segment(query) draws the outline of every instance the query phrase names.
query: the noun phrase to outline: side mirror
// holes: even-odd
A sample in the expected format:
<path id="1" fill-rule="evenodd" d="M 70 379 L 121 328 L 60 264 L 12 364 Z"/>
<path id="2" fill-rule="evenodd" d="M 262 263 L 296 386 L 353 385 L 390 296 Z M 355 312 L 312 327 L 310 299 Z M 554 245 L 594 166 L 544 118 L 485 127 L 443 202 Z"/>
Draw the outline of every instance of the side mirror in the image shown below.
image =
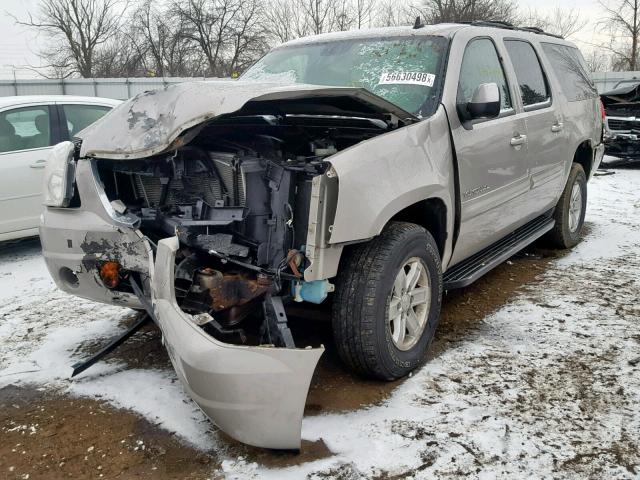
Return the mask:
<path id="1" fill-rule="evenodd" d="M 501 104 L 501 95 L 499 87 L 496 83 L 486 83 L 478 86 L 474 92 L 471 101 L 465 104 L 458 105 L 458 109 L 461 116 L 465 121 L 471 121 L 481 119 L 487 119 L 499 117 Z"/>

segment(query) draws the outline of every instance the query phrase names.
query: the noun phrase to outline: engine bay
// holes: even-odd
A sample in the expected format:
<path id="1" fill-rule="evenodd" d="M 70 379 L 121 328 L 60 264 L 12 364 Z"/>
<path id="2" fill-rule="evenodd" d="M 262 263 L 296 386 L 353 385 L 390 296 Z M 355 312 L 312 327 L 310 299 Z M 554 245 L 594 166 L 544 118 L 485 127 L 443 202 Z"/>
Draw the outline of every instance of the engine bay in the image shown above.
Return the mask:
<path id="1" fill-rule="evenodd" d="M 380 118 L 298 114 L 268 115 L 227 116 L 195 127 L 184 146 L 163 154 L 136 160 L 96 160 L 99 176 L 109 200 L 116 211 L 139 217 L 139 230 L 153 243 L 169 236 L 177 235 L 181 247 L 176 258 L 175 288 L 176 298 L 181 308 L 194 316 L 204 329 L 215 337 L 228 343 L 252 345 L 270 345 L 293 348 L 295 344 L 288 327 L 284 305 L 291 300 L 321 303 L 333 287 L 328 281 L 304 282 L 303 273 L 308 264 L 305 254 L 313 178 L 326 173 L 331 166 L 327 159 L 339 151 L 395 128 L 393 124 Z M 120 272 L 119 288 L 127 289 L 126 277 L 131 272 Z"/>

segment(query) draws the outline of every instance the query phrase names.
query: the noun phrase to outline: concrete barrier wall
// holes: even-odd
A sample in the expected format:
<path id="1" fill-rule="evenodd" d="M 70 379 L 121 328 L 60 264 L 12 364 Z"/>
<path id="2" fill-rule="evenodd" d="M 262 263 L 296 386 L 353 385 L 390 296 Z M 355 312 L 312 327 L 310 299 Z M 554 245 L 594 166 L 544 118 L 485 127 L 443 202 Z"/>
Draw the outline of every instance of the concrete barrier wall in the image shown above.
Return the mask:
<path id="1" fill-rule="evenodd" d="M 209 78 L 188 78 L 173 77 L 169 78 L 107 78 L 85 79 L 36 79 L 0 80 L 0 96 L 31 95 L 74 95 L 103 97 L 124 100 L 144 91 L 159 89 L 167 85 L 196 80 L 218 81 L 223 79 Z"/>

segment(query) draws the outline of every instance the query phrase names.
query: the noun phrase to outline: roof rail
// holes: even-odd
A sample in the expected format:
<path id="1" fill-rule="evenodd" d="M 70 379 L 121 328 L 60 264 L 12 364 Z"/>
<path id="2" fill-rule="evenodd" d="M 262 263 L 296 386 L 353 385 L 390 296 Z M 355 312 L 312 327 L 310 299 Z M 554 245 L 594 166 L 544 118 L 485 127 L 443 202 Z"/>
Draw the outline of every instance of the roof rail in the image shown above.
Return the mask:
<path id="1" fill-rule="evenodd" d="M 511 30 L 528 32 L 537 34 L 546 35 L 561 39 L 565 39 L 562 36 L 546 32 L 542 29 L 538 27 L 531 26 L 523 27 L 518 27 L 508 22 L 503 21 L 485 20 L 478 20 L 480 21 L 462 22 L 460 23 L 467 24 L 473 26 L 486 27 L 499 28 Z"/>
<path id="2" fill-rule="evenodd" d="M 545 35 L 553 37 L 560 39 L 564 39 L 564 37 L 563 36 L 551 33 L 545 31 L 541 28 L 533 26 L 525 26 L 527 27 L 522 27 L 518 28 L 519 30 L 532 32 L 533 33 Z"/>
<path id="3" fill-rule="evenodd" d="M 517 28 L 509 22 L 504 21 L 492 20 L 480 20 L 478 21 L 473 21 L 468 23 L 474 26 L 484 26 L 489 27 L 509 29 L 511 30 Z"/>

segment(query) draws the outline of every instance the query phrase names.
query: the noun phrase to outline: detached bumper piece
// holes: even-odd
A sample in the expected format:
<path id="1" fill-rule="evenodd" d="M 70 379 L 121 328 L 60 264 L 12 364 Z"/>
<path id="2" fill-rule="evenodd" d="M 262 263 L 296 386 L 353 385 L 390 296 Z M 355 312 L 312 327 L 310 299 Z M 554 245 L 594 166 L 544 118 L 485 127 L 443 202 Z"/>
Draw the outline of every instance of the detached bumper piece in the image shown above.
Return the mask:
<path id="1" fill-rule="evenodd" d="M 203 411 L 226 433 L 235 439 L 253 446 L 276 449 L 300 449 L 301 425 L 305 403 L 311 378 L 324 348 L 305 349 L 239 346 L 222 343 L 211 336 L 198 326 L 195 319 L 181 310 L 175 300 L 174 279 L 175 258 L 179 245 L 178 237 L 173 237 L 159 241 L 155 265 L 152 286 L 154 312 L 173 365 L 186 390 Z"/>
<path id="2" fill-rule="evenodd" d="M 88 359 L 77 363 L 72 366 L 73 369 L 71 377 L 74 377 L 89 368 L 100 360 L 105 356 L 112 352 L 116 349 L 132 336 L 152 319 L 148 313 L 143 313 L 133 325 L 121 335 L 111 341 L 111 342 L 98 352 Z"/>

